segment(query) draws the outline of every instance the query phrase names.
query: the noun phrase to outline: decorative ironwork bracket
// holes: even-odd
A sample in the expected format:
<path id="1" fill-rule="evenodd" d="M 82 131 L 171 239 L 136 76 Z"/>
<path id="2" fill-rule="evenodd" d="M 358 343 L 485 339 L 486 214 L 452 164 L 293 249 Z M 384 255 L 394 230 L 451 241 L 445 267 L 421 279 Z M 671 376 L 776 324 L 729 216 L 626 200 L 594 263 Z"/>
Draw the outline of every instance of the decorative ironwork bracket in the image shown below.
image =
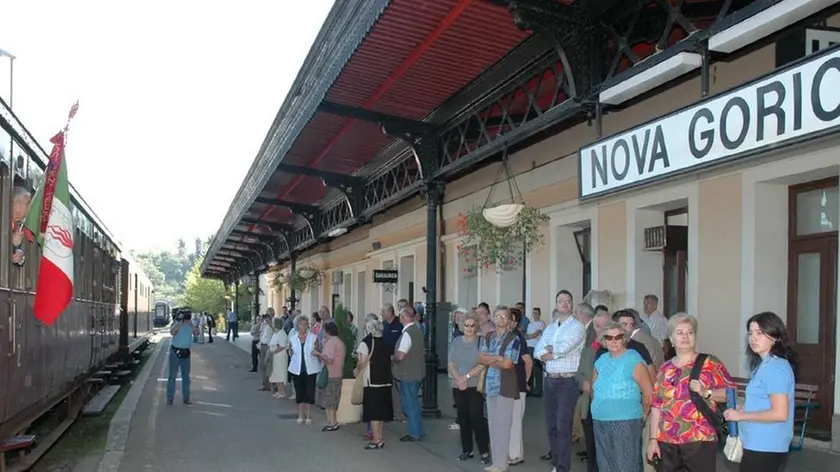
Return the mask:
<path id="1" fill-rule="evenodd" d="M 364 186 L 365 182 L 363 178 L 351 175 L 337 173 L 282 163 L 278 165 L 277 170 L 297 175 L 303 175 L 321 179 L 325 185 L 339 190 L 344 194 L 353 217 L 356 221 L 361 222 L 364 209 Z"/>
<path id="2" fill-rule="evenodd" d="M 270 222 L 254 218 L 245 217 L 240 220 L 244 224 L 260 225 L 266 227 L 278 236 L 281 242 L 285 244 L 285 250 L 281 248 L 279 252 L 282 254 L 291 251 L 291 244 L 290 244 L 294 230 L 290 225 Z"/>
<path id="3" fill-rule="evenodd" d="M 320 217 L 320 212 L 319 208 L 315 206 L 302 204 L 288 201 L 261 197 L 257 197 L 254 202 L 278 206 L 285 207 L 294 213 L 302 217 L 306 220 L 310 227 L 313 237 L 316 241 L 320 239 L 321 230 Z"/>
<path id="4" fill-rule="evenodd" d="M 583 101 L 594 93 L 595 88 L 600 82 L 603 76 L 603 64 L 607 55 L 605 30 L 594 22 L 590 12 L 579 6 L 579 2 L 568 6 L 551 0 L 518 0 L 509 2 L 509 7 L 514 23 L 519 29 L 532 31 L 551 37 L 555 44 L 555 48 L 564 70 L 567 89 L 571 98 L 578 102 Z"/>
<path id="5" fill-rule="evenodd" d="M 426 180 L 430 179 L 440 170 L 442 159 L 442 151 L 438 134 L 434 132 L 419 131 L 410 127 L 404 127 L 395 123 L 382 123 L 382 129 L 383 133 L 389 136 L 402 140 L 409 146 L 413 153 L 418 167 L 421 173 L 421 179 Z"/>

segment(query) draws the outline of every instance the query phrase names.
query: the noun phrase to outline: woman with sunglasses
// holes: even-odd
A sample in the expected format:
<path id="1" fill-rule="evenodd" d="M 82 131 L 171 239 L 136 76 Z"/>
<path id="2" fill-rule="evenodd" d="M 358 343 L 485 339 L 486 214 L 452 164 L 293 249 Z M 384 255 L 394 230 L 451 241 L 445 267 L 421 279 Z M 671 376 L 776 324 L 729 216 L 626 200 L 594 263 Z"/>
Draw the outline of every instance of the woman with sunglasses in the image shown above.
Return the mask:
<path id="1" fill-rule="evenodd" d="M 591 415 L 596 445 L 598 470 L 620 472 L 643 472 L 642 453 L 639 442 L 644 426 L 644 418 L 649 413 L 653 386 L 644 361 L 637 351 L 627 349 L 628 336 L 621 325 L 616 322 L 610 322 L 602 329 L 601 344 L 607 348 L 608 354 L 602 355 L 595 361 L 592 382 L 592 392 Z"/>
<path id="2" fill-rule="evenodd" d="M 484 415 L 484 399 L 482 395 L 477 389 L 480 376 L 485 367 L 478 362 L 479 352 L 479 337 L 477 333 L 477 320 L 474 314 L 465 314 L 461 320 L 463 334 L 453 339 L 450 345 L 448 356 L 448 364 L 456 407 L 457 417 L 460 432 L 462 452 L 458 459 L 463 461 L 474 457 L 473 446 L 473 435 L 477 444 L 482 463 L 487 465 L 490 461 L 489 450 L 489 434 L 487 421 Z"/>

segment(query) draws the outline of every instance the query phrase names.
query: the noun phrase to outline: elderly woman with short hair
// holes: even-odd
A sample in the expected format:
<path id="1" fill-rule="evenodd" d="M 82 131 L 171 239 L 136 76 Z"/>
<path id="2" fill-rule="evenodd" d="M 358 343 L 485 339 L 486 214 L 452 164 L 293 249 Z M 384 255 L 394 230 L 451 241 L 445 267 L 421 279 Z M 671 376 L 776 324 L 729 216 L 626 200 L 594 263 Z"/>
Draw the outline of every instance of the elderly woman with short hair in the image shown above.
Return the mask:
<path id="1" fill-rule="evenodd" d="M 316 346 L 317 338 L 309 329 L 309 320 L 303 316 L 298 316 L 295 320 L 295 334 L 290 339 L 289 349 L 291 356 L 289 363 L 289 371 L 293 376 L 293 382 L 296 394 L 296 401 L 298 408 L 298 424 L 306 423 L 308 425 L 312 424 L 311 409 L 315 402 L 316 378 L 322 367 L 321 362 L 313 353 Z"/>
<path id="2" fill-rule="evenodd" d="M 356 375 L 364 375 L 363 408 L 363 421 L 371 424 L 372 439 L 364 448 L 368 450 L 384 448 L 383 431 L 383 423 L 393 420 L 394 412 L 391 391 L 393 382 L 391 363 L 392 346 L 382 338 L 383 324 L 375 314 L 368 314 L 365 318 L 364 332 L 365 336 L 356 351 L 358 358 Z"/>
<path id="3" fill-rule="evenodd" d="M 591 411 L 597 454 L 598 470 L 614 472 L 643 472 L 643 460 L 639 442 L 644 426 L 644 418 L 650 410 L 650 400 L 653 387 L 643 359 L 637 351 L 627 349 L 628 335 L 619 323 L 611 321 L 605 325 L 601 332 L 601 344 L 607 348 L 607 354 L 600 356 L 595 362 L 592 377 L 592 394 Z"/>
<path id="4" fill-rule="evenodd" d="M 661 461 L 661 472 L 673 472 L 687 470 L 715 471 L 717 462 L 717 433 L 715 428 L 697 408 L 692 399 L 692 392 L 699 396 L 698 401 L 726 402 L 726 388 L 734 386 L 733 380 L 723 363 L 714 356 L 707 355 L 699 369 L 699 379 L 692 380 L 691 375 L 699 355 L 696 350 L 697 322 L 695 318 L 683 313 L 672 315 L 668 322 L 669 338 L 676 351 L 676 357 L 666 361 L 660 368 L 654 389 L 650 419 L 650 435 L 648 439 L 647 454 L 648 460 L 658 456 Z"/>
<path id="5" fill-rule="evenodd" d="M 448 368 L 456 406 L 457 419 L 459 426 L 462 452 L 458 459 L 463 461 L 474 457 L 473 446 L 473 435 L 477 444 L 482 463 L 486 464 L 490 462 L 489 448 L 489 434 L 487 422 L 484 413 L 484 399 L 482 395 L 477 389 L 481 373 L 485 368 L 479 361 L 479 336 L 477 335 L 478 323 L 476 316 L 466 313 L 461 320 L 463 335 L 451 340 L 448 356 Z"/>

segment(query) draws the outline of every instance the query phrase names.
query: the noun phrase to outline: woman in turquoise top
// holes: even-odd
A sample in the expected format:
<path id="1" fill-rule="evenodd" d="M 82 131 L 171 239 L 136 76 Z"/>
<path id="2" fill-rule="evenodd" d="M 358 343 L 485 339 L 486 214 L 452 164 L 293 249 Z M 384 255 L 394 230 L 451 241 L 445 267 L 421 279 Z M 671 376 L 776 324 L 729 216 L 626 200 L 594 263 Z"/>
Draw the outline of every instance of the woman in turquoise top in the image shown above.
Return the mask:
<path id="1" fill-rule="evenodd" d="M 744 451 L 739 471 L 744 472 L 775 472 L 784 470 L 791 441 L 793 437 L 793 426 L 795 402 L 795 381 L 796 355 L 789 345 L 785 325 L 777 315 L 771 312 L 762 312 L 751 317 L 746 324 L 749 335 L 747 354 L 750 360 L 751 378 L 746 388 L 743 408 L 725 410 L 724 415 L 728 421 L 738 421 L 738 428 Z"/>
<path id="2" fill-rule="evenodd" d="M 596 447 L 598 469 L 602 471 L 619 472 L 643 472 L 642 450 L 640 442 L 644 426 L 644 417 L 649 413 L 653 387 L 644 361 L 637 351 L 627 349 L 626 344 L 629 337 L 617 322 L 609 322 L 602 331 L 601 344 L 607 348 L 608 353 L 601 356 L 595 361 L 592 382 L 592 394 L 591 411 Z"/>

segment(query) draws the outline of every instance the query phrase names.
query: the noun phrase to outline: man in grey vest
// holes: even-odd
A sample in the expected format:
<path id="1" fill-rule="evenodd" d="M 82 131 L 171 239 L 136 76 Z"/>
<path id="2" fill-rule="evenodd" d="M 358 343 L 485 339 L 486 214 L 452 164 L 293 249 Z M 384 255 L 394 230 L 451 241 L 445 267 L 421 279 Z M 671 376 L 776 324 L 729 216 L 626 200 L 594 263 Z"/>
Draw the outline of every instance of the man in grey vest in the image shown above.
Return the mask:
<path id="1" fill-rule="evenodd" d="M 416 321 L 416 312 L 410 305 L 400 309 L 400 320 L 403 326 L 403 330 L 397 343 L 393 360 L 393 377 L 399 386 L 402 408 L 407 418 L 408 434 L 399 439 L 404 442 L 420 441 L 425 435 L 419 398 L 419 388 L 425 376 L 425 359 L 423 333 Z"/>

